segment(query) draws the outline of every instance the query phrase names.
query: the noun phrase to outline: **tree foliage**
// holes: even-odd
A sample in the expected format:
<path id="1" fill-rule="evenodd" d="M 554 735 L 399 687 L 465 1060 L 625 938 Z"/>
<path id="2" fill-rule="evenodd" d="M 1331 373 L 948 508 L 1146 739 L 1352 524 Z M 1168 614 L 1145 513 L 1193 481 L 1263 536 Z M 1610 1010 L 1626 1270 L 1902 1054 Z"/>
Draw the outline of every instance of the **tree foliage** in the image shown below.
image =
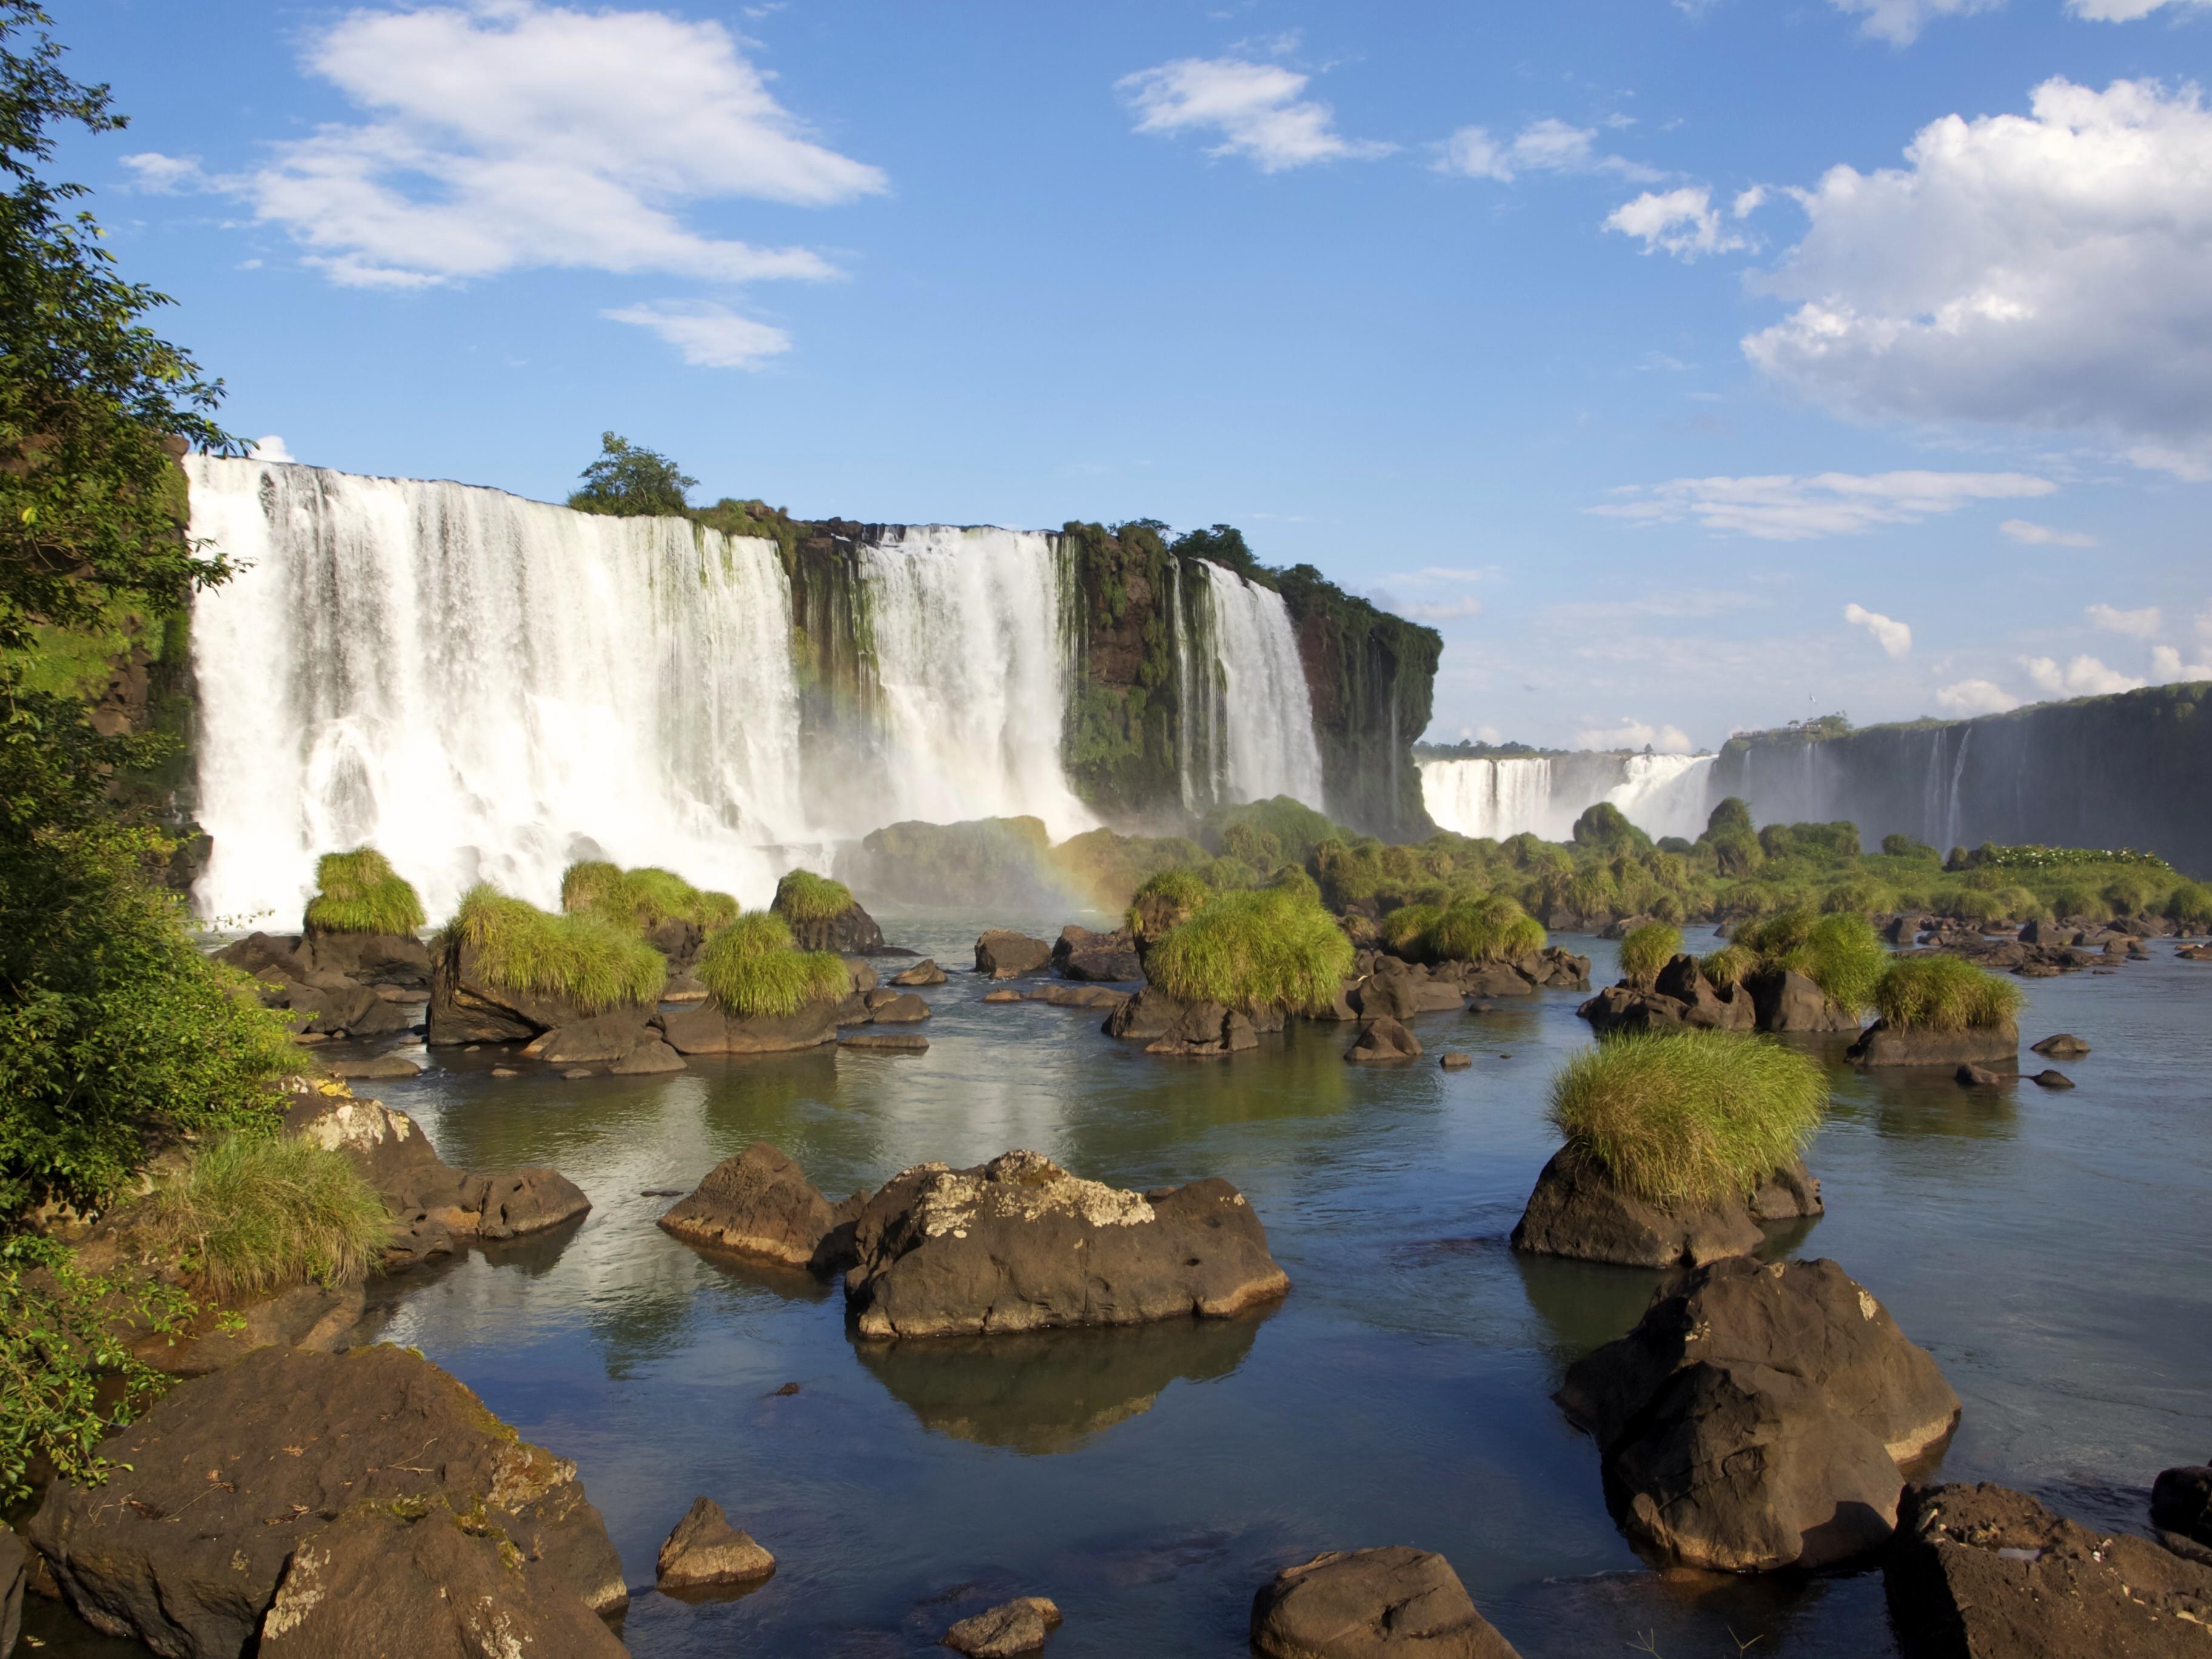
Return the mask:
<path id="1" fill-rule="evenodd" d="M 683 473 L 676 462 L 661 453 L 631 443 L 611 430 L 602 434 L 602 453 L 582 471 L 583 487 L 571 495 L 567 504 L 575 510 L 621 516 L 683 515 L 688 508 L 688 492 L 698 481 Z"/>

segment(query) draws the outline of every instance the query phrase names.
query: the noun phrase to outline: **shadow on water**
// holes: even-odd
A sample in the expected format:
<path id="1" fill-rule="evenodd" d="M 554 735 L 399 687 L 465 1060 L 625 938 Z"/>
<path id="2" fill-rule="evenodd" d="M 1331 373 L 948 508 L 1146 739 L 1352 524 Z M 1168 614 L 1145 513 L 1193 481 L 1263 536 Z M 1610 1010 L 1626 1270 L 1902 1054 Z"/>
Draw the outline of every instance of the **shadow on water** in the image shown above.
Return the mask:
<path id="1" fill-rule="evenodd" d="M 1231 1318 L 1176 1320 L 1121 1329 L 1054 1331 L 986 1337 L 881 1342 L 851 1337 L 862 1367 L 935 1433 L 1032 1455 L 1073 1450 L 1108 1429 L 1151 1410 L 1160 1394 L 1176 1380 L 1200 1382 L 1228 1376 L 1244 1362 L 1260 1327 L 1274 1309 Z"/>

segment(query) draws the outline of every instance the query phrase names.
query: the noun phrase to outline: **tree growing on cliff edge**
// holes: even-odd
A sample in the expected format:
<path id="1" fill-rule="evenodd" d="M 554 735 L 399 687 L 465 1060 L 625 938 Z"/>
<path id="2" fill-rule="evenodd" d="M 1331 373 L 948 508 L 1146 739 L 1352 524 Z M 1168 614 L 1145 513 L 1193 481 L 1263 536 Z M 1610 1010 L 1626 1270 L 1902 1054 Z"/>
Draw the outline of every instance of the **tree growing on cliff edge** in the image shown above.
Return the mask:
<path id="1" fill-rule="evenodd" d="M 602 434 L 602 453 L 582 471 L 583 487 L 572 494 L 567 504 L 574 510 L 621 516 L 683 515 L 688 508 L 687 493 L 698 481 L 683 473 L 676 462 L 658 452 L 634 445 L 611 430 Z"/>

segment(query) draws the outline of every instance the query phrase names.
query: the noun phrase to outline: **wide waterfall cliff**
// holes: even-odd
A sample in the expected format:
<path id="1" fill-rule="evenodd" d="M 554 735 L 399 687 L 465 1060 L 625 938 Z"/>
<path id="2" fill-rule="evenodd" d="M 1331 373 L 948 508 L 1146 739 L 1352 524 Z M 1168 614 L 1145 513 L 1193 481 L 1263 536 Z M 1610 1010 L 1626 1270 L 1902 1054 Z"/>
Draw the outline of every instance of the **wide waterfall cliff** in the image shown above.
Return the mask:
<path id="1" fill-rule="evenodd" d="M 1426 809 L 1440 828 L 1471 837 L 1499 839 L 1527 832 L 1547 840 L 1566 840 L 1577 818 L 1591 805 L 1607 801 L 1654 839 L 1670 836 L 1693 838 L 1704 830 L 1712 801 L 1709 786 L 1715 757 L 1574 751 L 1565 753 L 1455 757 L 1432 755 L 1419 762 Z"/>
<path id="2" fill-rule="evenodd" d="M 364 477 L 287 463 L 192 459 L 192 528 L 246 567 L 196 607 L 198 817 L 214 839 L 198 899 L 214 915 L 295 917 L 321 852 L 374 842 L 418 884 L 434 915 L 479 878 L 550 904 L 564 865 L 581 855 L 665 865 L 757 903 L 790 864 L 892 821 L 1035 816 L 1056 839 L 1103 822 L 1166 827 L 1222 805 L 1283 793 L 1386 836 L 1426 833 L 1408 745 L 1426 721 L 1437 639 L 1299 572 L 1242 571 L 1167 552 L 1151 527 L 1042 532 L 777 521 L 768 535 L 726 534 L 684 520 L 599 517 L 460 484 Z"/>

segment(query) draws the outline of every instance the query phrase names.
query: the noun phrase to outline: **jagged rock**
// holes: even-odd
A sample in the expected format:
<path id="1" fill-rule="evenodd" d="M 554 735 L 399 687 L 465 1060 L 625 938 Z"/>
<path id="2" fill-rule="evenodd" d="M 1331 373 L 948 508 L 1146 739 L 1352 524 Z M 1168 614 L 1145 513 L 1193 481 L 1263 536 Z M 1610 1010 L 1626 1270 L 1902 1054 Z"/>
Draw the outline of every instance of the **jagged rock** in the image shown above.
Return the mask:
<path id="1" fill-rule="evenodd" d="M 2154 1482 L 2150 1506 L 2151 1521 L 2163 1532 L 2177 1534 L 2203 1546 L 2212 1547 L 2212 1467 L 2186 1466 L 2163 1470 Z"/>
<path id="2" fill-rule="evenodd" d="M 789 1016 L 744 1018 L 730 1016 L 712 1001 L 693 1007 L 664 1011 L 657 1019 L 666 1043 L 682 1055 L 765 1054 L 795 1051 L 836 1042 L 838 1024 L 836 1004 L 827 1002 L 812 1003 Z"/>
<path id="3" fill-rule="evenodd" d="M 1522 965 L 1523 971 L 1538 987 L 1583 991 L 1589 988 L 1589 958 L 1554 945 L 1547 947 Z"/>
<path id="4" fill-rule="evenodd" d="M 892 977 L 890 983 L 896 987 L 915 988 L 939 986 L 947 982 L 947 975 L 932 959 L 925 958 Z"/>
<path id="5" fill-rule="evenodd" d="M 1633 1331 L 1571 1365 L 1557 1399 L 1601 1445 L 1615 1511 L 1635 1540 L 1688 1565 L 1735 1571 L 1833 1565 L 1877 1550 L 1890 1536 L 1903 1478 L 1898 1468 L 1939 1448 L 1957 1423 L 1960 1402 L 1926 1352 L 1905 1338 L 1875 1299 L 1832 1261 L 1768 1264 L 1735 1256 L 1690 1272 L 1659 1294 Z"/>
<path id="6" fill-rule="evenodd" d="M 1676 999 L 1685 1006 L 1684 1024 L 1692 1027 L 1748 1031 L 1758 1024 L 1758 1011 L 1753 995 L 1742 987 L 1732 986 L 1723 992 L 1709 981 L 1694 957 L 1686 953 L 1674 956 L 1656 975 L 1653 988 L 1658 994 Z"/>
<path id="7" fill-rule="evenodd" d="M 914 1054 L 927 1052 L 930 1046 L 928 1039 L 915 1032 L 877 1031 L 865 1030 L 841 1039 L 840 1048 L 866 1052 Z"/>
<path id="8" fill-rule="evenodd" d="M 785 915 L 797 948 L 805 951 L 827 951 L 843 955 L 864 955 L 886 952 L 886 942 L 878 925 L 856 900 L 846 911 L 829 919 Z"/>
<path id="9" fill-rule="evenodd" d="M 654 1012 L 643 1006 L 601 1014 L 544 1031 L 522 1048 L 522 1055 L 558 1066 L 618 1061 L 654 1038 L 647 1024 Z"/>
<path id="10" fill-rule="evenodd" d="M 1846 1058 L 1860 1066 L 1942 1066 L 2015 1060 L 2019 1047 L 2017 1027 L 2009 1018 L 1995 1026 L 1950 1031 L 1891 1027 L 1886 1020 L 1876 1019 L 1846 1052 Z"/>
<path id="11" fill-rule="evenodd" d="M 1052 947 L 1044 941 L 1010 930 L 991 929 L 980 935 L 975 946 L 975 970 L 993 979 L 1005 979 L 1041 972 L 1052 962 Z"/>
<path id="12" fill-rule="evenodd" d="M 895 994 L 871 1008 L 873 1023 L 879 1024 L 916 1023 L 929 1019 L 933 1016 L 929 1005 L 916 994 L 908 992 Z"/>
<path id="13" fill-rule="evenodd" d="M 1398 1020 L 1386 1016 L 1379 1016 L 1364 1020 L 1344 1057 L 1350 1062 L 1382 1062 L 1405 1060 L 1419 1057 L 1423 1050 L 1418 1038 Z"/>
<path id="14" fill-rule="evenodd" d="M 684 1057 L 664 1040 L 648 1031 L 644 1041 L 611 1066 L 610 1074 L 618 1076 L 658 1075 L 686 1070 Z"/>
<path id="15" fill-rule="evenodd" d="M 1264 1230 L 1244 1198 L 1230 1183 L 1212 1178 L 1141 1194 L 1077 1178 L 1036 1152 L 1016 1150 L 979 1167 L 957 1171 L 933 1163 L 904 1170 L 864 1206 L 854 1225 L 854 1264 L 846 1277 L 848 1307 L 861 1335 L 874 1338 L 997 1333 L 1083 1325 L 1118 1325 L 1194 1316 L 1225 1316 L 1285 1294 L 1289 1280 L 1268 1254 Z"/>
<path id="16" fill-rule="evenodd" d="M 300 938 L 296 952 L 312 969 L 331 969 L 362 985 L 400 987 L 419 990 L 428 987 L 431 967 L 430 951 L 422 940 L 411 935 L 340 933 L 323 933 L 310 929 Z"/>
<path id="17" fill-rule="evenodd" d="M 1858 1022 L 1854 1013 L 1834 1004 L 1814 981 L 1793 969 L 1767 970 L 1753 975 L 1743 983 L 1755 1009 L 1757 1030 L 1771 1032 L 1840 1032 L 1857 1030 Z"/>
<path id="18" fill-rule="evenodd" d="M 2069 1078 L 2055 1069 L 2047 1068 L 2029 1076 L 2029 1080 L 2047 1090 L 2069 1090 L 2076 1086 Z"/>
<path id="19" fill-rule="evenodd" d="M 1714 1204 L 1654 1205 L 1621 1188 L 1601 1164 L 1572 1146 L 1564 1147 L 1547 1164 L 1510 1239 L 1515 1249 L 1638 1267 L 1697 1267 L 1722 1258 L 1748 1254 L 1765 1241 L 1764 1226 L 1824 1213 L 1819 1183 L 1799 1160 L 1776 1172 L 1747 1200 L 1728 1199 Z"/>
<path id="20" fill-rule="evenodd" d="M 1116 1006 L 1102 1026 L 1107 1036 L 1149 1042 L 1164 1037 L 1185 1015 L 1186 1006 L 1154 987 L 1146 986 Z M 1020 994 L 1007 994 L 1016 998 Z"/>
<path id="21" fill-rule="evenodd" d="M 1255 1596 L 1250 1628 L 1250 1646 L 1266 1659 L 1517 1659 L 1515 1649 L 1478 1613 L 1449 1563 L 1440 1554 L 1401 1546 L 1349 1552 L 1329 1552 L 1282 1571 Z"/>
<path id="22" fill-rule="evenodd" d="M 600 1613 L 627 1601 L 619 1558 L 568 1462 L 517 1438 L 464 1385 L 410 1351 L 380 1345 L 329 1356 L 268 1346 L 210 1376 L 181 1383 L 101 1448 L 124 1468 L 97 1490 L 55 1484 L 29 1527 L 30 1538 L 77 1614 L 106 1635 L 132 1637 L 177 1659 L 235 1659 L 264 1629 L 263 1619 L 296 1555 L 349 1514 L 427 1515 L 440 1507 L 500 1529 L 516 1552 L 524 1590 L 553 1603 L 560 1589 Z M 347 1532 L 332 1540 L 331 1561 L 362 1559 Z"/>
<path id="23" fill-rule="evenodd" d="M 1905 1495 L 1895 1544 L 1884 1572 L 1892 1623 L 1907 1659 L 2203 1659 L 2212 1613 L 2212 1567 L 2131 1535 L 2094 1531 L 2054 1514 L 2027 1495 L 1990 1484 L 1911 1487 Z"/>
<path id="24" fill-rule="evenodd" d="M 953 1625 L 941 1639 L 940 1644 L 974 1659 L 1008 1659 L 1042 1650 L 1050 1632 L 1063 1622 L 1058 1607 L 1047 1597 L 1028 1596 L 1005 1602 Z"/>
<path id="25" fill-rule="evenodd" d="M 656 1562 L 656 1587 L 663 1592 L 757 1581 L 774 1573 L 775 1557 L 746 1533 L 732 1527 L 720 1505 L 702 1495 L 660 1546 Z"/>
<path id="26" fill-rule="evenodd" d="M 544 1166 L 525 1166 L 507 1170 L 464 1176 L 457 1199 L 462 1224 L 455 1231 L 469 1231 L 467 1220 L 475 1217 L 474 1234 L 483 1240 L 500 1242 L 548 1231 L 588 1212 L 590 1205 L 586 1196 L 556 1170 Z"/>
<path id="27" fill-rule="evenodd" d="M 1502 963 L 1492 963 L 1478 966 L 1461 980 L 1461 989 L 1468 996 L 1486 999 L 1533 995 L 1537 988 L 1536 982 L 1514 965 Z"/>
<path id="28" fill-rule="evenodd" d="M 1471 1066 L 1472 1063 L 1471 1056 L 1462 1051 L 1447 1050 L 1440 1056 L 1440 1065 L 1443 1069 L 1449 1070 L 1462 1069 Z"/>
<path id="29" fill-rule="evenodd" d="M 1185 1006 L 1163 1034 L 1147 1045 L 1146 1053 L 1185 1057 L 1219 1057 L 1257 1048 L 1258 1040 L 1253 1020 L 1244 1013 L 1210 1001 Z"/>
<path id="30" fill-rule="evenodd" d="M 755 1141 L 743 1152 L 724 1160 L 708 1174 L 696 1188 L 660 1217 L 658 1224 L 665 1231 L 689 1243 L 778 1261 L 793 1267 L 809 1267 L 821 1243 L 836 1223 L 831 1205 L 790 1157 L 764 1141 Z"/>

